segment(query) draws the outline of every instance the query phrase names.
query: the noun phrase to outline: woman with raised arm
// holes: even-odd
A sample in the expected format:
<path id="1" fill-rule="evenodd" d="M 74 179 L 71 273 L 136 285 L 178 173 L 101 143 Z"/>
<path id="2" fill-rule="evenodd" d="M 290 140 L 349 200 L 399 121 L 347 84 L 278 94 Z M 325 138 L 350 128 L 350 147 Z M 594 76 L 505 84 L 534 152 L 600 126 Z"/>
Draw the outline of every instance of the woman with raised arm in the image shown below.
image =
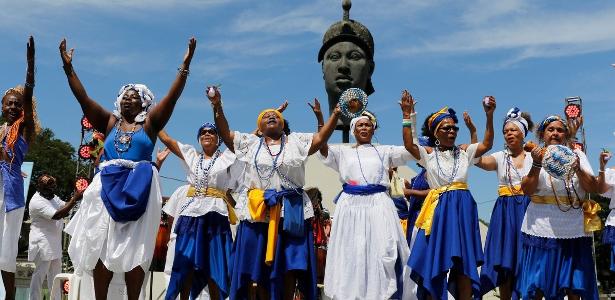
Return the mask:
<path id="1" fill-rule="evenodd" d="M 411 277 L 419 286 L 417 295 L 419 299 L 447 299 L 447 287 L 451 294 L 458 299 L 481 298 L 478 268 L 483 262 L 483 253 L 479 230 L 477 206 L 467 186 L 468 171 L 474 159 L 481 156 L 492 148 L 493 140 L 493 115 L 496 105 L 495 98 L 490 97 L 483 104 L 487 123 L 483 141 L 479 143 L 456 145 L 458 119 L 455 111 L 446 107 L 430 115 L 423 127 L 423 135 L 428 137 L 429 146 L 420 146 L 414 142 L 410 126 L 403 127 L 403 136 L 405 147 L 426 169 L 426 177 L 431 189 L 424 202 L 415 224 L 418 230 L 408 263 L 412 271 Z M 404 91 L 400 102 L 405 126 L 414 105 L 414 101 L 409 93 Z"/>
<path id="2" fill-rule="evenodd" d="M 7 300 L 12 300 L 15 296 L 15 276 L 18 245 L 25 204 L 24 186 L 24 179 L 21 172 L 21 166 L 29 146 L 33 141 L 40 128 L 36 117 L 35 100 L 33 96 L 35 64 L 35 47 L 34 40 L 31 35 L 27 44 L 27 67 L 25 85 L 11 88 L 4 92 L 2 99 L 2 116 L 5 121 L 0 127 L 0 179 L 2 183 L 0 190 L 0 267 Z"/>
<path id="3" fill-rule="evenodd" d="M 232 243 L 231 223 L 235 224 L 237 220 L 231 201 L 227 195 L 232 184 L 231 169 L 236 157 L 234 153 L 228 150 L 221 152 L 218 146 L 223 142 L 219 138 L 217 129 L 214 124 L 206 122 L 197 131 L 197 139 L 200 144 L 201 151 L 197 151 L 194 146 L 181 143 L 169 136 L 164 130 L 159 133 L 160 140 L 177 156 L 182 160 L 190 187 L 187 192 L 178 199 L 179 210 L 174 230 L 176 234 L 175 249 L 169 249 L 175 253 L 171 276 L 165 299 L 174 300 L 181 293 L 181 299 L 196 298 L 207 285 L 212 299 L 224 299 L 228 297 L 230 289 L 230 259 Z"/>
<path id="4" fill-rule="evenodd" d="M 485 245 L 485 263 L 481 268 L 481 288 L 484 294 L 499 286 L 500 299 L 518 299 L 519 295 L 515 287 L 520 270 L 521 240 L 521 227 L 526 209 L 530 201 L 529 196 L 525 195 L 521 188 L 521 179 L 528 173 L 531 166 L 531 156 L 529 152 L 524 151 L 524 140 L 528 133 L 533 130 L 533 123 L 529 114 L 521 112 L 518 108 L 514 107 L 509 110 L 506 116 L 502 130 L 505 142 L 505 149 L 490 155 L 482 156 L 476 165 L 480 168 L 487 171 L 496 171 L 499 182 L 498 192 L 499 196 L 494 206 L 489 224 Z"/>
<path id="5" fill-rule="evenodd" d="M 312 227 L 309 220 L 314 214 L 310 199 L 303 190 L 305 179 L 305 165 L 308 156 L 319 150 L 332 134 L 340 113 L 339 109 L 334 112 L 320 131 L 316 133 L 296 133 L 284 134 L 284 118 L 278 110 L 272 109 L 263 110 L 259 115 L 256 122 L 262 137 L 251 134 L 230 131 L 222 106 L 220 93 L 216 91 L 215 95 L 210 98 L 219 134 L 229 149 L 237 155 L 237 159 L 245 164 L 245 185 L 249 187 L 248 202 L 249 213 L 239 226 L 233 250 L 234 256 L 231 295 L 231 299 L 246 299 L 249 287 L 256 282 L 258 286 L 258 297 L 264 299 L 292 299 L 297 279 L 302 293 L 308 299 L 316 299 L 316 267 L 314 251 Z"/>
<path id="6" fill-rule="evenodd" d="M 525 195 L 530 195 L 531 201 L 527 207 L 521 228 L 522 234 L 522 247 L 519 277 L 517 281 L 517 288 L 522 298 L 550 299 L 563 298 L 566 294 L 569 299 L 599 299 L 592 252 L 592 232 L 600 229 L 600 221 L 595 214 L 599 207 L 586 199 L 587 193 L 596 192 L 598 183 L 585 154 L 579 150 L 571 150 L 566 147 L 571 136 L 567 122 L 558 116 L 549 116 L 540 123 L 536 133 L 538 139 L 544 147 L 535 147 L 531 152 L 532 160 L 531 168 L 520 184 Z M 549 163 L 551 157 L 555 157 L 559 163 L 571 163 L 567 171 L 559 165 Z M 546 166 L 542 166 L 545 150 L 549 152 Z M 566 180 L 558 177 L 559 172 L 566 173 Z"/>
<path id="7" fill-rule="evenodd" d="M 609 205 L 610 212 L 606 220 L 602 238 L 602 243 L 611 247 L 610 262 L 610 270 L 615 273 L 615 168 L 605 168 L 608 161 L 613 155 L 607 150 L 603 150 L 600 155 L 600 166 L 598 178 L 598 183 L 599 191 L 603 196 L 611 199 Z"/>
<path id="8" fill-rule="evenodd" d="M 104 152 L 99 168 L 99 172 L 85 192 L 80 208 L 65 230 L 72 236 L 68 251 L 77 274 L 87 271 L 93 273 L 96 300 L 106 299 L 109 285 L 114 273 L 125 273 L 128 300 L 138 299 L 142 286 L 145 272 L 148 268 L 152 258 L 161 212 L 161 200 L 157 169 L 152 164 L 152 154 L 158 133 L 162 130 L 168 121 L 185 85 L 189 70 L 190 63 L 196 47 L 196 40 L 191 37 L 182 65 L 168 93 L 156 106 L 152 106 L 154 97 L 151 91 L 143 84 L 128 84 L 123 86 L 118 93 L 114 111 L 110 112 L 88 96 L 72 66 L 73 50 L 66 51 L 66 39 L 60 43 L 60 53 L 69 85 L 84 114 L 96 130 L 105 133 Z"/>
<path id="9" fill-rule="evenodd" d="M 409 249 L 393 201 L 388 193 L 389 181 L 388 170 L 405 164 L 412 158 L 410 154 L 403 146 L 373 145 L 372 139 L 378 127 L 376 117 L 367 111 L 360 116 L 352 119 L 350 123 L 350 132 L 355 136 L 356 145 L 324 145 L 318 154 L 325 165 L 339 172 L 343 186 L 343 190 L 335 201 L 336 205 L 328 250 L 324 284 L 325 294 L 333 299 L 385 299 L 401 297 L 402 277 L 401 272 L 409 255 Z"/>

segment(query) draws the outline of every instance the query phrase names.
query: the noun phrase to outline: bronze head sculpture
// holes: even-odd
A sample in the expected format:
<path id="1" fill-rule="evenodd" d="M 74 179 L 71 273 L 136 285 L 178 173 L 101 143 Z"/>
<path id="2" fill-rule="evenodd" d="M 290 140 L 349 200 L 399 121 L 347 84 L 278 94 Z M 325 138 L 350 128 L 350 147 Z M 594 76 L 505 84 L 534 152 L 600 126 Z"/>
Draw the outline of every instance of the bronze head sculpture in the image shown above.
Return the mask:
<path id="1" fill-rule="evenodd" d="M 375 66 L 374 59 L 374 41 L 370 32 L 363 24 L 349 18 L 349 13 L 351 6 L 351 0 L 344 0 L 342 5 L 344 12 L 342 20 L 331 25 L 324 35 L 323 42 L 318 54 L 318 60 L 322 65 L 323 76 L 325 83 L 325 88 L 328 95 L 329 109 L 330 114 L 334 109 L 342 93 L 349 88 L 360 88 L 370 96 L 374 91 L 371 79 Z M 348 142 L 349 124 L 350 120 L 342 117 L 342 123 L 336 128 L 343 130 L 343 142 Z"/>

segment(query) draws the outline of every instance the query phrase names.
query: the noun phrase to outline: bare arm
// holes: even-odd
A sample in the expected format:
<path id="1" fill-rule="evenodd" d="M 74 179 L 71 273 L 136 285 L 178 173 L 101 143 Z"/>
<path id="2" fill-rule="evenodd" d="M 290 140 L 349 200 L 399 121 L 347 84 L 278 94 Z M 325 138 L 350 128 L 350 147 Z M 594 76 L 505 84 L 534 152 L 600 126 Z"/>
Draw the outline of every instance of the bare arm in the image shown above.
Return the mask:
<path id="1" fill-rule="evenodd" d="M 107 130 L 112 114 L 101 106 L 94 100 L 89 97 L 84 87 L 75 72 L 72 65 L 72 61 L 74 50 L 66 51 L 66 39 L 63 39 L 60 44 L 59 48 L 61 57 L 63 62 L 63 67 L 70 87 L 73 94 L 79 103 L 84 114 L 89 121 L 97 131 L 107 134 Z"/>
<path id="2" fill-rule="evenodd" d="M 148 120 L 151 132 L 154 136 L 161 130 L 163 129 L 170 118 L 176 103 L 180 96 L 184 88 L 189 71 L 190 64 L 196 47 L 196 40 L 193 36 L 189 41 L 188 48 L 184 57 L 183 62 L 177 75 L 168 93 L 148 114 Z"/>
<path id="3" fill-rule="evenodd" d="M 69 215 L 70 211 L 77 203 L 82 197 L 83 196 L 83 192 L 76 192 L 71 198 L 62 208 L 58 209 L 54 215 L 53 215 L 52 219 L 56 220 L 61 219 Z"/>
<path id="4" fill-rule="evenodd" d="M 170 151 L 181 159 L 184 160 L 184 158 L 182 154 L 178 144 L 177 141 L 167 134 L 165 130 L 161 130 L 158 134 L 158 139 L 159 137 L 161 141 Z"/>
<path id="5" fill-rule="evenodd" d="M 309 150 L 308 155 L 312 154 L 319 150 L 324 145 L 326 145 L 328 140 L 332 134 L 337 124 L 338 119 L 341 111 L 338 104 L 334 110 L 327 122 L 322 128 L 323 129 L 315 133 Z"/>
<path id="6" fill-rule="evenodd" d="M 171 152 L 169 148 L 167 147 L 166 147 L 163 149 L 158 151 L 156 155 L 156 168 L 157 168 L 159 172 L 164 162 L 170 153 Z"/>
<path id="7" fill-rule="evenodd" d="M 486 104 L 482 102 L 485 112 L 487 121 L 486 124 L 486 128 L 484 136 L 483 142 L 479 143 L 476 152 L 475 157 L 479 157 L 488 152 L 492 148 L 493 144 L 494 135 L 493 120 L 493 114 L 495 110 L 496 106 L 496 102 L 494 97 L 489 96 L 489 102 L 490 103 Z"/>
<path id="8" fill-rule="evenodd" d="M 610 152 L 603 151 L 600 155 L 600 166 L 599 173 L 597 178 L 598 192 L 601 194 L 605 193 L 609 190 L 609 186 L 606 182 L 605 175 L 605 170 L 606 164 L 611 157 L 611 156 Z"/>
<path id="9" fill-rule="evenodd" d="M 411 127 L 404 126 L 402 130 L 402 134 L 405 148 L 418 160 L 421 158 L 419 149 L 414 140 L 412 131 Z M 402 93 L 401 99 L 399 103 L 402 111 L 403 119 L 410 119 L 413 111 L 414 113 L 414 107 L 415 101 L 407 90 L 404 90 Z"/>
<path id="10" fill-rule="evenodd" d="M 471 144 L 477 143 L 478 141 L 476 126 L 474 125 L 473 121 L 468 112 L 464 112 L 463 115 L 464 122 L 470 133 L 471 140 Z"/>
<path id="11" fill-rule="evenodd" d="M 486 171 L 493 171 L 497 170 L 497 163 L 494 157 L 489 155 L 490 156 L 481 156 L 479 159 L 478 163 L 474 164 L 477 166 L 482 169 Z"/>
<path id="12" fill-rule="evenodd" d="M 532 166 L 529 172 L 522 180 L 521 187 L 525 195 L 533 195 L 536 191 L 538 186 L 540 170 L 541 170 L 541 165 L 543 153 L 542 148 L 536 146 L 531 152 L 533 160 Z"/>
<path id="13" fill-rule="evenodd" d="M 229 129 L 229 125 L 223 111 L 221 97 L 219 90 L 215 88 L 215 94 L 212 98 L 207 95 L 211 103 L 214 116 L 215 123 L 218 130 L 219 135 L 222 139 L 228 149 L 234 153 L 234 146 L 233 142 L 234 138 L 234 132 Z"/>
<path id="14" fill-rule="evenodd" d="M 24 123 L 22 125 L 21 129 L 24 135 L 26 141 L 30 144 L 34 141 L 35 133 L 35 123 L 33 113 L 33 91 L 35 83 L 35 78 L 34 74 L 35 68 L 35 46 L 33 37 L 31 35 L 27 44 L 27 68 L 23 100 Z"/>

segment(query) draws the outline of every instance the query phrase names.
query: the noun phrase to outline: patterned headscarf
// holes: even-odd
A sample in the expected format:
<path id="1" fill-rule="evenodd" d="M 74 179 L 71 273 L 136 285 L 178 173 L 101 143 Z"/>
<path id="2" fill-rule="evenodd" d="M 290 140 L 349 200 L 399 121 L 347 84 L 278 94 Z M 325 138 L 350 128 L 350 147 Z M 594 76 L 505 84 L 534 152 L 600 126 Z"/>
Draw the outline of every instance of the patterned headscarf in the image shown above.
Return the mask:
<path id="1" fill-rule="evenodd" d="M 435 113 L 429 118 L 428 123 L 428 128 L 430 132 L 435 133 L 439 128 L 443 120 L 450 118 L 456 123 L 458 122 L 458 117 L 457 119 L 456 113 L 453 109 L 446 107 L 444 107 Z"/>
<path id="2" fill-rule="evenodd" d="M 209 122 L 205 122 L 204 124 L 200 126 L 197 132 L 197 141 L 198 141 L 201 135 L 201 131 L 205 129 L 213 129 L 216 133 L 217 136 L 218 134 L 218 145 L 219 147 L 222 142 L 222 141 L 219 135 L 219 133 L 217 128 L 214 123 Z"/>
<path id="3" fill-rule="evenodd" d="M 560 121 L 563 125 L 565 130 L 568 131 L 568 125 L 566 121 L 559 116 L 557 115 L 553 115 L 544 119 L 540 124 L 537 130 L 541 133 L 544 132 L 545 128 L 551 123 L 555 121 Z M 540 137 L 543 134 L 539 134 Z"/>
<path id="4" fill-rule="evenodd" d="M 529 128 L 528 123 L 526 119 L 521 116 L 520 108 L 514 107 L 508 111 L 503 127 L 505 127 L 507 123 L 512 123 L 518 127 L 524 133 L 524 137 L 526 137 L 529 131 L 528 126 Z"/>
<path id="5" fill-rule="evenodd" d="M 113 113 L 116 118 L 121 119 L 121 101 L 124 95 L 127 91 L 132 90 L 136 91 L 140 97 L 142 104 L 143 110 L 135 117 L 135 121 L 139 123 L 144 122 L 148 112 L 151 107 L 152 107 L 154 99 L 154 95 L 145 84 L 131 84 L 133 83 L 122 86 L 118 93 L 118 95 L 115 104 L 115 109 Z"/>

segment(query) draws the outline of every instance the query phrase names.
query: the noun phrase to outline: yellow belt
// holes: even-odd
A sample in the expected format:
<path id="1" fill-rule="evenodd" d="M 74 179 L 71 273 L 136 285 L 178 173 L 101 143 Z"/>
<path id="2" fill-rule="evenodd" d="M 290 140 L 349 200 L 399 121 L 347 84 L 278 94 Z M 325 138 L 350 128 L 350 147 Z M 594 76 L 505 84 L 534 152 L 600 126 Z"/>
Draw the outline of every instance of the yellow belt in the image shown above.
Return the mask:
<path id="1" fill-rule="evenodd" d="M 201 195 L 208 196 L 206 197 L 220 198 L 224 200 L 227 206 L 228 214 L 229 218 L 229 222 L 234 225 L 238 223 L 238 219 L 233 206 L 231 204 L 225 192 L 221 190 L 214 188 L 210 187 L 206 189 L 201 189 Z M 198 193 L 195 187 L 191 185 L 188 190 L 186 196 L 189 197 L 193 197 Z"/>
<path id="2" fill-rule="evenodd" d="M 498 191 L 498 195 L 501 196 L 515 196 L 524 195 L 523 190 L 522 190 L 520 185 L 516 185 L 512 187 L 508 186 L 499 186 Z"/>
<path id="3" fill-rule="evenodd" d="M 401 224 L 404 235 L 408 234 L 407 233 L 408 221 L 407 219 L 400 219 L 400 224 Z"/>
<path id="4" fill-rule="evenodd" d="M 422 207 L 415 224 L 416 227 L 425 230 L 425 235 L 430 235 L 434 213 L 438 203 L 440 194 L 441 194 L 447 191 L 460 190 L 467 190 L 468 188 L 467 183 L 461 182 L 453 182 L 451 184 L 434 189 L 431 189 L 425 199 Z"/>
<path id="5" fill-rule="evenodd" d="M 265 262 L 268 266 L 272 264 L 275 256 L 275 252 L 278 234 L 278 230 L 281 214 L 281 202 L 271 207 L 268 207 L 265 202 L 264 195 L 264 191 L 260 189 L 250 189 L 248 192 L 248 206 L 250 214 L 253 220 L 258 221 L 263 221 L 266 219 L 267 207 L 269 212 L 269 216 L 267 244 Z"/>
<path id="6" fill-rule="evenodd" d="M 583 210 L 584 220 L 584 228 L 585 232 L 590 232 L 597 231 L 602 229 L 602 225 L 601 220 L 598 215 L 598 213 L 601 209 L 600 205 L 596 202 L 592 200 L 587 199 L 581 201 Z M 556 197 L 552 196 L 542 196 L 532 195 L 531 198 L 531 202 L 539 204 L 553 204 L 558 205 L 558 201 Z"/>

